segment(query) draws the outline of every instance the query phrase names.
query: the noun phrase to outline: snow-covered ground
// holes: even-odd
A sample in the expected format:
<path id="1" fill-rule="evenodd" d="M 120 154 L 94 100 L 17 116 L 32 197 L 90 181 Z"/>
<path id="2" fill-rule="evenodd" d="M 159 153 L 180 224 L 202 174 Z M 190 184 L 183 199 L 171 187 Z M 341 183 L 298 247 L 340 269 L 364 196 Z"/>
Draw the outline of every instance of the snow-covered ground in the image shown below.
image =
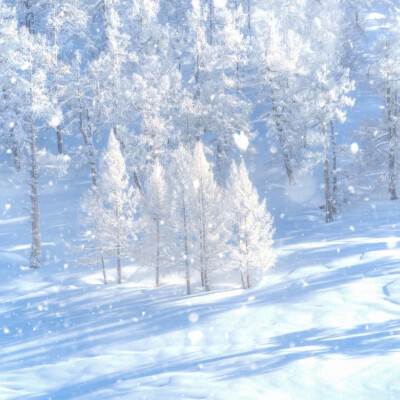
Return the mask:
<path id="1" fill-rule="evenodd" d="M 146 272 L 128 266 L 124 268 L 125 281 L 121 286 L 113 282 L 106 286 L 101 284 L 101 270 L 97 267 L 82 267 L 71 262 L 64 242 L 73 237 L 78 199 L 83 183 L 60 182 L 46 186 L 42 195 L 43 235 L 46 263 L 39 272 L 26 268 L 29 245 L 29 225 L 23 205 L 26 199 L 24 186 L 10 182 L 9 173 L 3 168 L 0 196 L 2 214 L 0 221 L 0 399 L 269 399 L 400 399 L 400 237 L 399 233 L 400 205 L 396 202 L 370 202 L 348 208 L 340 219 L 330 224 L 323 223 L 317 207 L 292 206 L 284 215 L 281 209 L 275 208 L 277 264 L 251 290 L 241 290 L 237 276 L 211 276 L 212 293 L 203 293 L 195 282 L 195 295 L 185 296 L 183 279 L 176 273 L 164 277 L 162 288 L 154 289 L 152 279 Z M 114 266 L 109 264 L 108 271 L 111 279 L 115 276 Z"/>

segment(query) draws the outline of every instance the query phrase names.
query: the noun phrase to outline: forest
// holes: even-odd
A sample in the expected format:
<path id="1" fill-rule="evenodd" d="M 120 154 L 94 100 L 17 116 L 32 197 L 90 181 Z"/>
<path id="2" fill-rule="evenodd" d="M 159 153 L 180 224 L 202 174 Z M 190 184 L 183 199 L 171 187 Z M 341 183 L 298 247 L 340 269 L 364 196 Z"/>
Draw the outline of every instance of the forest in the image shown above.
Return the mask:
<path id="1" fill-rule="evenodd" d="M 275 160 L 286 172 L 289 185 L 296 185 L 296 175 L 320 167 L 323 185 L 325 220 L 331 222 L 345 201 L 349 189 L 368 179 L 370 191 L 386 185 L 391 201 L 398 198 L 396 190 L 398 141 L 397 136 L 398 88 L 397 70 L 398 32 L 395 4 L 387 4 L 388 30 L 376 39 L 376 58 L 367 61 L 358 44 L 365 38 L 358 16 L 370 6 L 369 1 L 342 0 L 326 2 L 304 1 L 212 1 L 102 0 L 98 2 L 86 0 L 22 0 L 15 7 L 3 0 L 1 7 L 1 57 L 2 73 L 1 136 L 4 148 L 29 188 L 32 235 L 30 266 L 38 269 L 42 264 L 40 222 L 40 175 L 45 174 L 62 175 L 75 168 L 89 169 L 92 185 L 82 197 L 80 236 L 82 262 L 104 264 L 108 259 L 115 258 L 121 283 L 121 259 L 140 259 L 142 264 L 155 269 L 157 287 L 161 265 L 174 265 L 185 270 L 189 294 L 191 268 L 201 271 L 203 286 L 208 289 L 208 269 L 235 268 L 241 272 L 243 287 L 250 285 L 249 269 L 273 266 L 272 239 L 272 220 L 248 178 L 243 156 L 261 151 L 252 144 L 260 129 L 266 132 Z M 336 127 L 345 122 L 348 110 L 355 104 L 352 94 L 367 79 L 381 97 L 385 108 L 378 119 L 358 121 L 366 126 L 339 136 Z M 343 159 L 350 153 L 358 153 L 362 149 L 351 165 Z"/>
<path id="2" fill-rule="evenodd" d="M 0 0 L 0 333 L 0 398 L 24 400 L 55 399 L 209 399 L 276 400 L 399 399 L 400 393 L 398 370 L 400 286 L 398 222 L 400 218 L 399 186 L 400 150 L 400 2 L 396 0 Z"/>

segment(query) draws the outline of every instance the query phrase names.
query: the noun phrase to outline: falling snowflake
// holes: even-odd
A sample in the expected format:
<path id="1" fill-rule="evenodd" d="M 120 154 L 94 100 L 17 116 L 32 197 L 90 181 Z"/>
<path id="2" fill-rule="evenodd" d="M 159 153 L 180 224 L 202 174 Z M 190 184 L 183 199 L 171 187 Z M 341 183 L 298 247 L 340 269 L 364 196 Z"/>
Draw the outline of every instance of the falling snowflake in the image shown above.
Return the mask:
<path id="1" fill-rule="evenodd" d="M 233 134 L 233 137 L 236 145 L 240 150 L 244 152 L 248 149 L 249 145 L 249 140 L 247 136 L 245 135 L 243 131 L 241 131 L 240 134 Z"/>

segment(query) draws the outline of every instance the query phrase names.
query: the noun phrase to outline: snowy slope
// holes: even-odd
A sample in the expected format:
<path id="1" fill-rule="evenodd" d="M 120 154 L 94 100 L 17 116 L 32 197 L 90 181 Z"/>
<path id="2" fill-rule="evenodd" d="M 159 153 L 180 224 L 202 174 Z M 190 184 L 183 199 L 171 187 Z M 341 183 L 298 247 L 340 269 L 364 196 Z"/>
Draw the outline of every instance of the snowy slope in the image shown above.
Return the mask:
<path id="1" fill-rule="evenodd" d="M 125 283 L 118 286 L 113 282 L 106 287 L 102 286 L 100 269 L 68 264 L 62 243 L 73 220 L 80 184 L 60 182 L 47 188 L 43 196 L 44 238 L 54 238 L 45 247 L 48 255 L 46 264 L 40 272 L 25 269 L 29 235 L 27 218 L 18 214 L 19 208 L 6 200 L 24 201 L 23 188 L 16 188 L 2 175 L 2 204 L 12 204 L 0 221 L 1 258 L 0 305 L 0 399 L 201 399 L 398 399 L 400 395 L 400 373 L 397 367 L 400 355 L 400 282 L 398 221 L 400 217 L 400 204 L 367 202 L 351 209 L 336 222 L 326 225 L 313 207 L 293 208 L 283 216 L 282 209 L 276 209 L 276 245 L 279 257 L 275 268 L 267 274 L 261 283 L 247 291 L 239 290 L 239 278 L 211 276 L 214 292 L 206 294 L 197 289 L 194 295 L 185 297 L 183 280 L 176 275 L 168 278 L 160 289 L 153 289 L 150 277 L 132 267 L 125 267 Z M 45 200 L 51 193 L 58 202 Z M 115 275 L 114 266 L 109 264 L 109 274 Z"/>

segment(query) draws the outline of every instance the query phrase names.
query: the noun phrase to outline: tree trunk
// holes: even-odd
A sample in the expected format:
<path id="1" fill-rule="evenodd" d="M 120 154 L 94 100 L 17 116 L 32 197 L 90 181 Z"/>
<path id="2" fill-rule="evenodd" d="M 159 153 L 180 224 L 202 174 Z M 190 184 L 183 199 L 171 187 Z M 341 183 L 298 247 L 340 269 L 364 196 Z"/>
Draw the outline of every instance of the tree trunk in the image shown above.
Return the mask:
<path id="1" fill-rule="evenodd" d="M 278 109 L 272 96 L 271 95 L 272 109 L 274 113 L 275 123 L 278 134 L 278 138 L 284 162 L 285 168 L 288 178 L 290 187 L 295 185 L 294 174 L 289 154 L 287 150 L 282 126 L 280 122 L 280 114 L 278 114 Z M 272 88 L 272 81 L 271 84 L 271 93 L 273 93 Z"/>
<path id="2" fill-rule="evenodd" d="M 119 219 L 119 212 L 117 208 L 116 210 L 117 230 L 117 268 L 118 280 L 118 284 L 121 284 L 122 282 L 122 275 L 121 256 L 121 240 L 120 236 Z"/>
<path id="3" fill-rule="evenodd" d="M 210 291 L 209 281 L 207 269 L 206 271 L 205 269 L 204 274 L 204 284 L 205 290 L 206 292 Z"/>
<path id="4" fill-rule="evenodd" d="M 34 22 L 34 16 L 31 10 L 31 7 L 30 0 L 23 0 L 23 2 L 25 10 L 25 14 L 24 23 L 30 34 L 34 33 L 34 26 L 33 28 Z"/>
<path id="5" fill-rule="evenodd" d="M 388 156 L 389 160 L 389 192 L 390 200 L 397 200 L 398 198 L 396 187 L 396 170 L 395 172 L 396 165 L 395 142 L 397 133 L 395 125 L 393 122 L 391 104 L 391 89 L 388 82 L 387 91 L 387 114 L 388 120 L 389 148 L 389 152 Z"/>
<path id="6" fill-rule="evenodd" d="M 210 41 L 211 46 L 213 43 L 213 37 L 214 23 L 215 15 L 214 4 L 214 0 L 209 0 L 209 27 L 210 31 L 209 35 Z"/>
<path id="7" fill-rule="evenodd" d="M 157 238 L 157 242 L 156 269 L 156 287 L 159 287 L 160 285 L 160 223 L 159 219 L 156 219 L 156 224 Z"/>
<path id="8" fill-rule="evenodd" d="M 101 256 L 102 269 L 104 282 L 105 286 L 107 284 L 107 280 L 105 266 L 104 258 L 105 257 Z"/>
<path id="9" fill-rule="evenodd" d="M 325 197 L 325 222 L 332 222 L 333 220 L 332 201 L 331 197 L 330 184 L 330 168 L 328 156 L 328 148 L 327 150 L 328 143 L 327 132 L 325 122 L 322 125 L 324 140 L 324 175 Z"/>
<path id="10" fill-rule="evenodd" d="M 244 275 L 243 270 L 239 271 L 241 272 L 241 276 L 242 288 L 245 289 L 247 288 Z"/>
<path id="11" fill-rule="evenodd" d="M 58 154 L 63 154 L 63 143 L 61 127 L 59 124 L 56 128 L 57 140 L 57 144 Z"/>
<path id="12" fill-rule="evenodd" d="M 337 177 L 337 151 L 336 136 L 333 121 L 330 121 L 331 132 L 331 136 L 332 158 L 332 211 L 334 216 L 337 212 L 337 196 L 338 192 Z"/>
<path id="13" fill-rule="evenodd" d="M 30 263 L 30 268 L 40 268 L 42 261 L 41 246 L 40 223 L 39 205 L 38 188 L 38 171 L 37 158 L 36 137 L 36 133 L 34 125 L 33 116 L 31 116 L 30 127 L 30 149 L 31 161 L 30 184 L 31 190 L 30 194 L 31 204 L 31 214 L 32 236 Z"/>
<path id="14" fill-rule="evenodd" d="M 184 196 L 183 194 L 183 196 L 183 213 L 184 235 L 184 248 L 185 256 L 186 278 L 186 291 L 187 295 L 191 295 L 190 271 L 189 257 L 188 246 L 188 234 L 187 225 L 186 204 Z"/>
<path id="15" fill-rule="evenodd" d="M 88 151 L 88 162 L 90 167 L 92 184 L 94 189 L 97 190 L 98 187 L 97 182 L 97 170 L 95 158 L 95 151 L 93 143 L 93 138 L 90 132 L 86 133 L 83 124 L 83 113 L 82 110 L 79 114 L 79 128 L 81 132 L 84 142 L 87 147 Z M 90 123 L 89 119 L 87 123 Z M 87 113 L 88 115 L 88 110 Z"/>
<path id="16" fill-rule="evenodd" d="M 21 163 L 18 145 L 13 128 L 11 128 L 10 131 L 11 149 L 13 157 L 14 165 L 17 171 L 19 172 L 21 169 Z"/>
<path id="17" fill-rule="evenodd" d="M 247 282 L 247 288 L 250 288 L 251 287 L 251 283 L 249 271 L 247 270 L 246 274 Z"/>
<path id="18" fill-rule="evenodd" d="M 118 284 L 121 284 L 122 282 L 122 275 L 121 258 L 121 247 L 119 242 L 117 245 L 117 266 L 118 280 Z"/>
<path id="19" fill-rule="evenodd" d="M 247 0 L 247 12 L 248 26 L 249 32 L 251 29 L 251 0 Z"/>
<path id="20" fill-rule="evenodd" d="M 221 188 L 222 183 L 223 167 L 225 156 L 224 145 L 220 137 L 217 141 L 217 183 Z"/>

